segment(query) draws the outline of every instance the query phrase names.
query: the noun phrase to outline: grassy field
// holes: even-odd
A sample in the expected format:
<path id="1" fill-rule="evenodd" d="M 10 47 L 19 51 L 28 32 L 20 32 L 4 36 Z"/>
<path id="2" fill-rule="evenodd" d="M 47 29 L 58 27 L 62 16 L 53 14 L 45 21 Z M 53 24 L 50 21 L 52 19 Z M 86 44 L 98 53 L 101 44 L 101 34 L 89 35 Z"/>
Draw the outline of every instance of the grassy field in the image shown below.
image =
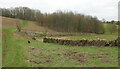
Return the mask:
<path id="1" fill-rule="evenodd" d="M 109 41 L 117 39 L 118 35 L 118 31 L 116 29 L 116 33 L 115 31 L 112 35 L 107 28 L 107 24 L 104 24 L 105 32 L 105 34 L 83 34 L 75 36 L 71 36 L 59 37 L 55 37 L 56 38 L 66 39 L 75 40 L 80 40 L 84 39 L 91 40 L 100 40 L 98 39 L 107 40 Z M 117 28 L 118 30 L 118 25 Z M 54 38 L 54 37 L 53 37 L 53 38 Z"/>
<path id="2" fill-rule="evenodd" d="M 107 25 L 109 25 L 105 23 L 104 25 L 105 31 L 106 36 L 107 35 L 111 35 L 110 31 L 107 29 Z M 115 32 L 111 34 L 116 35 L 118 34 L 118 30 Z M 118 29 L 118 25 L 115 26 L 117 26 L 117 30 Z"/>
<path id="3" fill-rule="evenodd" d="M 87 46 L 83 47 L 77 47 L 67 46 L 52 44 L 44 43 L 40 41 L 37 41 L 31 40 L 31 43 L 29 44 L 26 42 L 30 39 L 25 38 L 25 37 L 20 35 L 16 33 L 15 34 L 16 28 L 15 26 L 8 27 L 7 24 L 8 23 L 10 23 L 14 20 L 8 19 L 6 23 L 5 20 L 4 22 L 5 18 L 3 19 L 3 23 L 5 22 L 2 32 L 3 34 L 2 44 L 3 63 L 3 67 L 117 67 L 118 65 L 118 47 L 91 47 Z M 107 38 L 107 35 L 96 35 L 97 37 L 91 35 L 91 37 L 87 36 L 79 36 L 73 37 L 69 36 L 68 38 L 75 39 L 80 39 L 84 38 L 89 39 L 98 39 L 96 38 L 111 40 L 116 39 L 113 37 L 117 37 L 114 35 L 109 35 L 109 38 Z M 18 23 L 19 21 L 22 25 L 22 28 L 27 28 L 29 25 L 29 21 L 19 20 Z"/>
<path id="4" fill-rule="evenodd" d="M 106 35 L 87 35 L 75 36 L 68 36 L 69 38 L 68 39 L 78 40 L 83 39 L 96 40 L 103 39 L 104 40 L 108 40 L 108 41 L 117 39 L 117 35 L 108 35 L 104 34 Z"/>

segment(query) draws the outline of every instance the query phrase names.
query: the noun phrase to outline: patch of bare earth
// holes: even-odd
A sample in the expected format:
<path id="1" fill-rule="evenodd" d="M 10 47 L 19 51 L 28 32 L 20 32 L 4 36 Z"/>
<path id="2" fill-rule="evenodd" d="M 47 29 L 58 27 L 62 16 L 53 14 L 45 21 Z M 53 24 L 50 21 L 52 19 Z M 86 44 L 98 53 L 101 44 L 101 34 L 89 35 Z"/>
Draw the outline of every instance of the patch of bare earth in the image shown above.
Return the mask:
<path id="1" fill-rule="evenodd" d="M 108 54 L 91 54 L 90 56 L 93 58 L 105 59 L 108 59 L 109 58 Z"/>
<path id="2" fill-rule="evenodd" d="M 100 62 L 102 63 L 114 63 L 116 61 L 105 60 L 103 61 Z"/>
<path id="3" fill-rule="evenodd" d="M 101 59 L 101 63 L 112 63 L 117 62 L 119 61 L 115 61 L 107 60 L 110 58 L 109 54 L 93 54 L 89 55 L 93 58 L 96 58 Z"/>
<path id="4" fill-rule="evenodd" d="M 14 23 L 2 23 L 2 27 L 15 27 L 16 24 Z"/>
<path id="5" fill-rule="evenodd" d="M 40 59 L 44 59 L 44 61 L 39 60 L 39 61 L 31 59 L 27 59 L 25 60 L 29 63 L 35 64 L 48 63 L 52 61 L 50 59 L 51 55 L 44 55 L 42 52 L 46 49 L 41 49 L 39 50 L 34 47 L 29 47 L 29 50 L 27 55 L 28 57 L 32 57 Z"/>
<path id="6" fill-rule="evenodd" d="M 2 20 L 17 20 L 13 18 L 3 17 L 2 15 Z"/>
<path id="7" fill-rule="evenodd" d="M 38 41 L 43 42 L 43 39 L 35 39 Z"/>
<path id="8" fill-rule="evenodd" d="M 87 63 L 88 62 L 86 57 L 84 53 L 74 52 L 69 51 L 69 52 L 56 54 L 59 56 L 64 55 L 64 57 L 71 57 L 68 59 L 72 60 L 76 60 L 78 64 L 79 63 Z"/>
<path id="9" fill-rule="evenodd" d="M 69 51 L 67 52 L 61 52 L 57 54 L 58 53 L 48 54 L 50 55 L 46 55 L 43 53 L 47 50 L 42 48 L 43 49 L 39 49 L 35 47 L 29 47 L 29 50 L 27 56 L 30 57 L 32 57 L 28 59 L 27 58 L 27 62 L 34 64 L 38 64 L 42 63 L 40 64 L 45 63 L 49 63 L 53 62 L 51 59 L 57 56 L 64 56 L 65 58 L 60 61 L 63 62 L 68 58 L 65 57 L 69 57 L 69 59 L 70 61 L 75 60 L 76 62 L 76 64 L 83 63 L 87 63 L 88 61 L 86 55 L 84 53 L 76 52 Z M 36 58 L 41 60 L 39 60 L 32 60 L 31 58 Z M 58 50 L 52 50 L 54 52 Z M 48 49 L 47 51 L 49 51 Z M 42 60 L 40 59 L 44 59 Z M 58 60 L 59 60 L 59 59 L 58 58 Z"/>
<path id="10" fill-rule="evenodd" d="M 20 23 L 20 20 L 12 18 L 2 17 L 2 27 L 9 27 L 7 28 L 12 27 L 16 27 L 16 23 Z"/>
<path id="11" fill-rule="evenodd" d="M 53 37 L 51 38 L 60 39 L 67 39 L 68 40 L 70 38 L 63 36 L 65 37 Z"/>

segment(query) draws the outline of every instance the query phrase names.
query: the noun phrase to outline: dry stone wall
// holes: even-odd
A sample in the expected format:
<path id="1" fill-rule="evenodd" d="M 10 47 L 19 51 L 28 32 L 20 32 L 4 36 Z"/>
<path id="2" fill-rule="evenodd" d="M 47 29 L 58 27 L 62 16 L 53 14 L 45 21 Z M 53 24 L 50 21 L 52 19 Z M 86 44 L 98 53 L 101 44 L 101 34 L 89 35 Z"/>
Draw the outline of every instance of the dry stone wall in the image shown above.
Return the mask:
<path id="1" fill-rule="evenodd" d="M 57 39 L 49 38 L 45 38 L 44 37 L 43 42 L 48 43 L 52 43 L 61 45 L 74 46 L 117 46 L 115 41 L 111 41 L 101 40 L 67 40 Z"/>

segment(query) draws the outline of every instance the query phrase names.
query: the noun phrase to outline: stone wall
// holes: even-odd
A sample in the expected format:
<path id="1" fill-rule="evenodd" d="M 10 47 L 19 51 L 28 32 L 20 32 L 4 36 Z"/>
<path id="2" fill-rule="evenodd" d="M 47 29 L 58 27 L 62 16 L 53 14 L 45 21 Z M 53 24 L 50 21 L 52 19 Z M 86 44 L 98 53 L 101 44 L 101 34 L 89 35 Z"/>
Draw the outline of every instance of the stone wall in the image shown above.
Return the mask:
<path id="1" fill-rule="evenodd" d="M 111 41 L 101 40 L 67 40 L 57 39 L 49 38 L 45 38 L 44 37 L 43 42 L 48 43 L 52 43 L 62 45 L 75 46 L 116 46 L 115 41 Z"/>

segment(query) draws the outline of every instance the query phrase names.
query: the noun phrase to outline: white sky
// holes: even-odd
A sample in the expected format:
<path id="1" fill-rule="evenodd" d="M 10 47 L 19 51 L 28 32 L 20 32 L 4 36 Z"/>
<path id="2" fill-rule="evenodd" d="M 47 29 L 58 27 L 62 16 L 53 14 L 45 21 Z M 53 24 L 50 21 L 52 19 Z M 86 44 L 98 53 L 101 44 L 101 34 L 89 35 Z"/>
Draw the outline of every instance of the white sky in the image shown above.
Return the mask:
<path id="1" fill-rule="evenodd" d="M 33 9 L 37 9 L 44 13 L 46 12 L 49 13 L 55 12 L 56 10 L 60 10 L 65 11 L 63 10 L 71 11 L 84 14 L 88 15 L 97 16 L 98 18 L 98 19 L 102 20 L 103 18 L 107 20 L 118 20 L 118 1 L 120 1 L 120 0 L 0 0 L 0 7 L 3 8 L 17 7 L 21 6 L 24 7 L 28 7 Z"/>

